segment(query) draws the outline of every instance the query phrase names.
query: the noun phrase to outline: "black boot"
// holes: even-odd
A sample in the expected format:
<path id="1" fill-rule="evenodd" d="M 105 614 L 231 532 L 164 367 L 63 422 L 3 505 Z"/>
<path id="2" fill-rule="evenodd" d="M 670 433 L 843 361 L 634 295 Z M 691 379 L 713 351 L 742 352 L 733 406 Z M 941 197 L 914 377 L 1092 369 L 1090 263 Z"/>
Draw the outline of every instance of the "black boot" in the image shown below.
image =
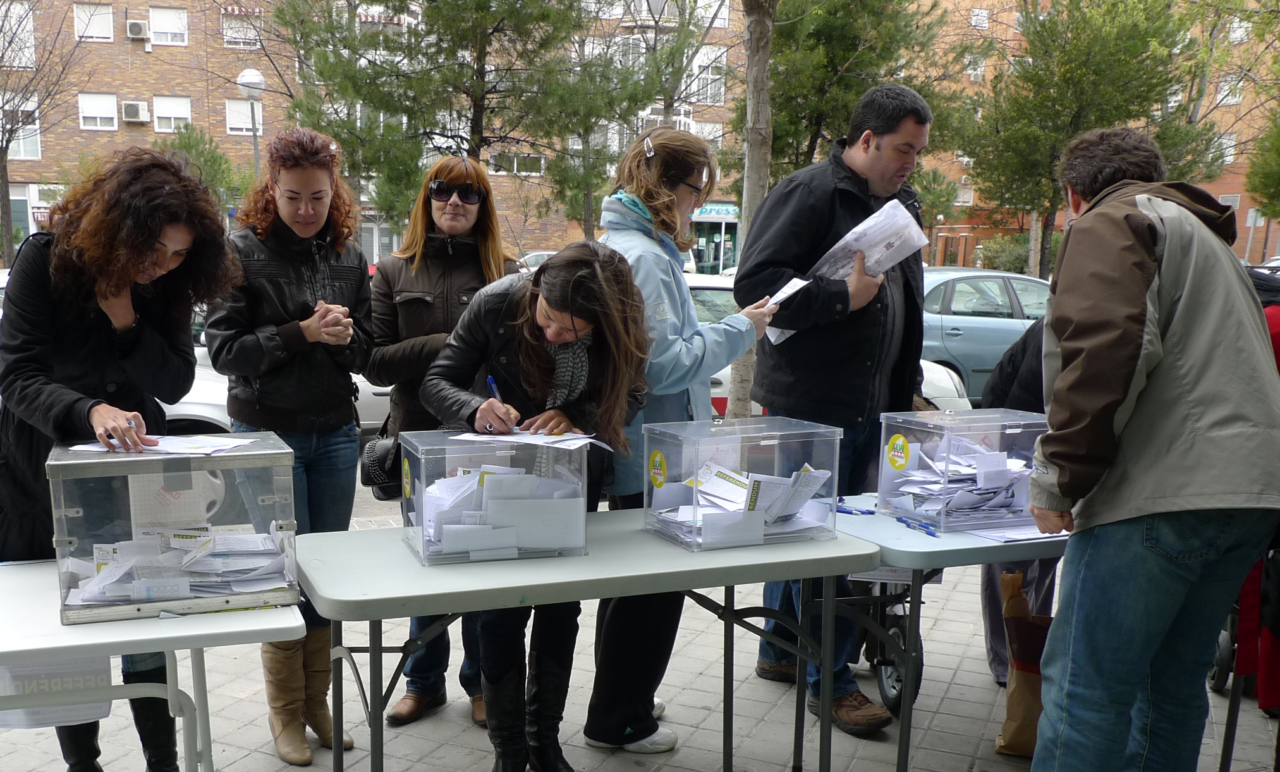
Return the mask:
<path id="1" fill-rule="evenodd" d="M 489 737 L 495 751 L 494 772 L 525 772 L 528 760 L 524 725 L 525 713 L 525 669 L 521 666 L 511 671 L 498 683 L 492 683 L 482 675 L 482 687 L 487 714 L 487 728 Z"/>
<path id="2" fill-rule="evenodd" d="M 529 653 L 529 672 L 526 702 L 526 735 L 530 766 L 534 772 L 575 772 L 564 757 L 559 742 L 558 735 L 569 687 L 570 673 L 560 668 L 548 658 L 541 657 L 536 653 Z"/>
<path id="3" fill-rule="evenodd" d="M 55 727 L 64 760 L 68 766 L 68 772 L 103 772 L 102 767 L 96 762 L 101 753 L 98 742 L 99 722 L 95 721 L 83 724 Z"/>
<path id="4" fill-rule="evenodd" d="M 175 725 L 175 719 L 170 715 L 168 700 L 161 698 L 137 698 L 129 700 L 134 719 L 135 726 L 141 741 L 147 772 L 179 772 Z M 124 684 L 150 683 L 166 684 L 166 668 L 162 666 L 151 670 L 123 673 Z"/>

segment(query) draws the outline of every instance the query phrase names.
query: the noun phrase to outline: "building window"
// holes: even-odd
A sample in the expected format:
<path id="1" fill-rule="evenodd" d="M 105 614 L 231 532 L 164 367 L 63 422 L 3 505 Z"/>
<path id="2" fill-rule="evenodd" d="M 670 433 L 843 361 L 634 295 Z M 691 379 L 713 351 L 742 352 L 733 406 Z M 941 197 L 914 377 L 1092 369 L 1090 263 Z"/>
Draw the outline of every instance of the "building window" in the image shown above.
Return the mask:
<path id="1" fill-rule="evenodd" d="M 4 41 L 0 48 L 0 66 L 23 69 L 35 68 L 35 46 L 32 5 L 27 2 L 9 2 L 0 3 L 0 41 Z"/>
<path id="2" fill-rule="evenodd" d="M 75 33 L 81 41 L 105 42 L 113 42 L 113 14 L 111 5 L 81 4 L 74 4 Z"/>
<path id="3" fill-rule="evenodd" d="M 724 105 L 725 91 L 725 70 L 726 50 L 718 46 L 705 46 L 697 52 L 690 75 L 689 100 L 695 103 L 715 105 Z"/>
<path id="4" fill-rule="evenodd" d="M 621 18 L 623 11 L 623 0 L 585 0 L 583 6 L 587 16 L 602 19 L 612 19 Z"/>
<path id="5" fill-rule="evenodd" d="M 1228 39 L 1231 44 L 1239 44 L 1243 43 L 1249 39 L 1251 32 L 1251 26 L 1250 22 L 1240 19 L 1233 19 L 1230 23 L 1228 29 Z"/>
<path id="6" fill-rule="evenodd" d="M 695 11 L 699 24 L 715 28 L 728 28 L 730 0 L 697 0 Z M 713 19 L 712 13 L 717 13 Z"/>
<path id="7" fill-rule="evenodd" d="M 966 59 L 965 73 L 968 75 L 971 82 L 981 82 L 985 72 L 985 58 L 980 55 L 968 55 Z"/>
<path id="8" fill-rule="evenodd" d="M 1243 80 L 1238 78 L 1236 79 L 1224 79 L 1218 82 L 1218 101 L 1220 105 L 1238 105 L 1242 102 L 1243 94 Z"/>
<path id="9" fill-rule="evenodd" d="M 253 122 L 256 121 L 257 134 L 262 137 L 263 131 L 263 107 L 261 101 L 239 100 L 226 100 L 226 117 L 227 133 L 233 135 L 253 135 Z M 252 115 L 250 111 L 251 104 L 253 111 Z"/>
<path id="10" fill-rule="evenodd" d="M 17 126 L 21 127 L 16 134 L 10 146 L 8 156 L 9 160 L 37 160 L 41 158 L 39 125 L 35 99 L 31 99 L 19 108 L 0 111 L 0 126 L 6 127 Z"/>
<path id="11" fill-rule="evenodd" d="M 986 30 L 989 28 L 990 14 L 990 10 L 982 8 L 975 8 L 970 10 L 970 24 L 973 29 Z"/>
<path id="12" fill-rule="evenodd" d="M 1217 139 L 1217 146 L 1222 158 L 1223 165 L 1229 165 L 1234 162 L 1236 154 L 1236 147 L 1238 143 L 1238 138 L 1236 133 L 1224 133 Z"/>
<path id="13" fill-rule="evenodd" d="M 150 8 L 150 17 L 151 40 L 154 45 L 186 46 L 188 42 L 188 32 L 187 11 L 183 9 Z"/>
<path id="14" fill-rule="evenodd" d="M 191 102 L 189 97 L 174 97 L 154 96 L 153 101 L 155 131 L 162 133 L 172 133 L 182 126 L 191 123 Z"/>
<path id="15" fill-rule="evenodd" d="M 1241 194 L 1231 194 L 1229 195 L 1223 195 L 1219 197 L 1219 202 L 1230 207 L 1234 210 L 1239 208 L 1241 200 Z"/>
<path id="16" fill-rule="evenodd" d="M 78 99 L 79 107 L 80 125 L 82 129 L 93 130 L 106 130 L 113 131 L 117 129 L 117 117 L 116 96 L 112 94 L 79 94 Z"/>
<path id="17" fill-rule="evenodd" d="M 974 199 L 974 190 L 973 186 L 960 186 L 954 203 L 955 206 L 972 206 Z"/>
<path id="18" fill-rule="evenodd" d="M 259 33 L 250 19 L 244 16 L 224 14 L 222 18 L 222 30 L 225 48 L 257 49 L 260 45 Z"/>
<path id="19" fill-rule="evenodd" d="M 521 154 L 509 152 L 498 152 L 490 155 L 488 164 L 492 174 L 515 174 L 521 176 L 539 176 L 543 174 L 545 160 L 543 156 L 535 154 Z"/>
<path id="20" fill-rule="evenodd" d="M 724 128 L 722 123 L 711 122 L 693 121 L 693 133 L 705 140 L 715 148 L 721 148 L 724 132 Z"/>

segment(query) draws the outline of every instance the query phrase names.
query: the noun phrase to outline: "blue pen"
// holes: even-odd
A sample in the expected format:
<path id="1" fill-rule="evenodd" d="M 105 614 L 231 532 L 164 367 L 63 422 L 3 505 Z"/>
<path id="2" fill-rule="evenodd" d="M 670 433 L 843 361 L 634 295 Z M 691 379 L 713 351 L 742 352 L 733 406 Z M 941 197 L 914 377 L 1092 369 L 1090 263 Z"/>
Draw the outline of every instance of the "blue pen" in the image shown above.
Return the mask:
<path id="1" fill-rule="evenodd" d="M 487 378 L 487 384 L 493 398 L 501 402 L 503 401 L 498 390 L 495 379 L 491 374 Z"/>
<path id="2" fill-rule="evenodd" d="M 845 504 L 845 497 L 841 496 L 837 498 L 837 512 L 845 514 L 855 514 L 870 515 L 875 514 L 875 510 L 871 509 L 867 509 L 850 506 Z"/>
<path id="3" fill-rule="evenodd" d="M 895 517 L 895 519 L 909 528 L 926 534 L 939 539 L 940 535 L 929 526 L 923 523 L 914 521 L 902 516 Z"/>

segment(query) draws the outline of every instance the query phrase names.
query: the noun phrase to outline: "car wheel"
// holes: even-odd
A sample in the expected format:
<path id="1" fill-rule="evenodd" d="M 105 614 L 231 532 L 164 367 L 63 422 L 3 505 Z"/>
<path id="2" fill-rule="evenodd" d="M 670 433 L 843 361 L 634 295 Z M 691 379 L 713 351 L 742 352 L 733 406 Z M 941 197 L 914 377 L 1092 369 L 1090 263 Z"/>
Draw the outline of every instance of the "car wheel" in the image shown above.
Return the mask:
<path id="1" fill-rule="evenodd" d="M 230 470 L 209 470 L 204 473 L 209 477 L 207 489 L 209 498 L 206 505 L 209 526 L 219 526 L 252 524 L 246 505 L 236 485 L 234 472 Z M 222 434 L 226 432 L 219 426 L 198 421 L 178 420 L 169 423 L 168 430 L 171 435 Z"/>

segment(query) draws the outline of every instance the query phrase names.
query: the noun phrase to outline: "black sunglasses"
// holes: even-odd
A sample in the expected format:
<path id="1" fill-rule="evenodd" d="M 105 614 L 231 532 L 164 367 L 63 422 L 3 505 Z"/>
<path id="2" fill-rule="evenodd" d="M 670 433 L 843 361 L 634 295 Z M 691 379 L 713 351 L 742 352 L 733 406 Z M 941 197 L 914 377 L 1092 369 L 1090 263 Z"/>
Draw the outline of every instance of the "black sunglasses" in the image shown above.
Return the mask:
<path id="1" fill-rule="evenodd" d="M 439 202 L 449 202 L 456 193 L 462 203 L 468 205 L 478 204 L 483 199 L 483 192 L 479 187 L 472 183 L 452 184 L 438 179 L 431 182 L 428 191 L 429 197 L 433 200 Z"/>

